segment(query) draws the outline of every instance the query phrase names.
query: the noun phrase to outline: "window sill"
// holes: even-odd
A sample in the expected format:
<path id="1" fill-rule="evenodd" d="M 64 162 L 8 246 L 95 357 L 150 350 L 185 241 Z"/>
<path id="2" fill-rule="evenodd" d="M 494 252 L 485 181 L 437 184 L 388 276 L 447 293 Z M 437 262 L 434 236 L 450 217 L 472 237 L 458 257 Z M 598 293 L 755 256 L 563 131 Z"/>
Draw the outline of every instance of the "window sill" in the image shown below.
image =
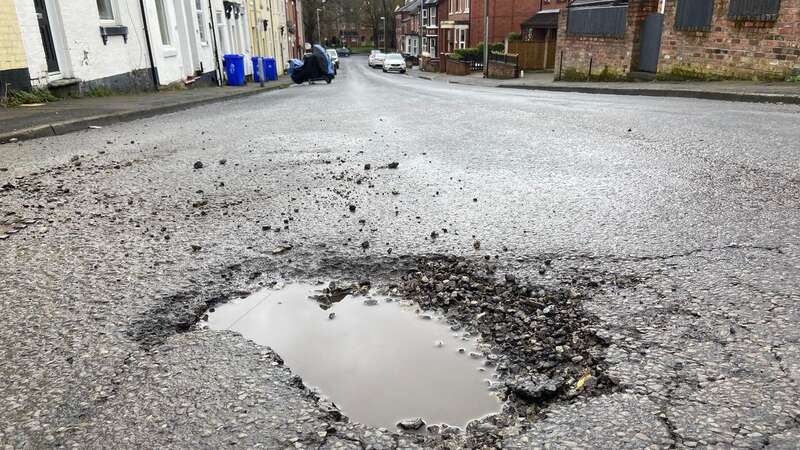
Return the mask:
<path id="1" fill-rule="evenodd" d="M 106 26 L 102 25 L 99 28 L 101 37 L 103 40 L 104 45 L 107 45 L 109 36 L 122 36 L 125 43 L 127 43 L 128 37 L 128 27 L 119 25 L 110 25 Z"/>
<path id="2" fill-rule="evenodd" d="M 164 58 L 176 57 L 177 55 L 177 50 L 173 47 L 163 47 L 163 52 L 162 54 Z"/>

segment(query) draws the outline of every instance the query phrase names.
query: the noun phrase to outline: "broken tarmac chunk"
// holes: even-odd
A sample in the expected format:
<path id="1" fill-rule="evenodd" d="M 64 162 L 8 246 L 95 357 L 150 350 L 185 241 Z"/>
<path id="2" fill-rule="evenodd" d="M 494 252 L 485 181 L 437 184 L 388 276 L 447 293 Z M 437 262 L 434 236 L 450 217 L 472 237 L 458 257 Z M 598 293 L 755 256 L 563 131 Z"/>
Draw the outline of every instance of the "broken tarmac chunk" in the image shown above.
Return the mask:
<path id="1" fill-rule="evenodd" d="M 272 254 L 281 254 L 286 252 L 292 249 L 293 248 L 292 246 L 287 244 L 288 245 L 281 245 L 276 247 L 272 250 Z"/>
<path id="2" fill-rule="evenodd" d="M 201 161 L 196 161 L 193 166 L 195 170 L 196 169 L 201 169 L 205 166 L 204 165 Z"/>
<path id="3" fill-rule="evenodd" d="M 386 166 L 390 169 L 396 169 L 399 165 L 399 163 L 397 162 L 391 162 Z"/>
<path id="4" fill-rule="evenodd" d="M 403 430 L 418 430 L 423 427 L 425 423 L 423 419 L 418 417 L 419 418 L 404 419 L 398 422 L 397 423 L 397 427 Z"/>
<path id="5" fill-rule="evenodd" d="M 557 376 L 551 378 L 541 375 L 534 375 L 531 379 L 518 382 L 507 383 L 507 387 L 521 400 L 531 403 L 549 399 L 554 397 L 565 388 L 565 382 L 563 377 Z"/>

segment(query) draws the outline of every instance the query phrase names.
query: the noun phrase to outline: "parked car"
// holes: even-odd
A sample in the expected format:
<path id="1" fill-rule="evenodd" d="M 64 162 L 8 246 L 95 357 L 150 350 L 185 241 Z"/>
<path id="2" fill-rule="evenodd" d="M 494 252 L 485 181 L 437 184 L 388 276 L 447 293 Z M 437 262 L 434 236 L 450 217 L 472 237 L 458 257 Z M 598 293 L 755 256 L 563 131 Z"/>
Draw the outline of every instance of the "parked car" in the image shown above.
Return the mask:
<path id="1" fill-rule="evenodd" d="M 385 58 L 385 54 L 379 51 L 373 50 L 368 59 L 368 63 L 370 67 L 374 68 L 378 67 L 382 67 Z"/>
<path id="2" fill-rule="evenodd" d="M 408 66 L 420 65 L 419 64 L 419 57 L 408 53 L 403 53 L 402 55 Z"/>
<path id="3" fill-rule="evenodd" d="M 398 71 L 396 72 L 405 73 L 406 71 L 406 65 L 404 57 L 399 53 L 390 53 L 385 56 L 382 67 L 383 72 Z"/>
<path id="4" fill-rule="evenodd" d="M 343 57 L 347 57 L 351 56 L 351 51 L 347 47 L 344 47 L 336 49 L 339 56 Z"/>
<path id="5" fill-rule="evenodd" d="M 328 48 L 330 49 L 326 49 L 326 51 L 333 63 L 335 68 L 338 70 L 339 66 L 339 57 L 336 49 Z"/>

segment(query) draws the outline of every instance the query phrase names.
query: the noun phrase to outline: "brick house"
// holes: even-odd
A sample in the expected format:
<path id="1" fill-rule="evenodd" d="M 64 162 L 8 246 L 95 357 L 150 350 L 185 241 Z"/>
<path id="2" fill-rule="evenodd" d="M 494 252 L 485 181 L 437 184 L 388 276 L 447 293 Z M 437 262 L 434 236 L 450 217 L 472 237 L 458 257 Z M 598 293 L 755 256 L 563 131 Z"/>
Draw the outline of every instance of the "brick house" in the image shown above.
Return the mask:
<path id="1" fill-rule="evenodd" d="M 423 22 L 422 45 L 422 52 L 434 58 L 438 56 L 439 45 L 438 38 L 439 23 L 438 14 L 438 7 L 440 0 L 423 0 L 422 18 Z M 444 2 L 445 0 L 440 1 Z"/>
<path id="2" fill-rule="evenodd" d="M 542 8 L 551 3 L 556 3 L 556 0 L 551 0 L 547 3 L 543 0 L 489 0 L 489 43 L 503 42 L 510 32 L 520 32 L 521 24 Z M 483 29 L 484 11 L 484 0 L 468 0 L 471 4 L 470 9 L 472 13 L 469 19 L 471 32 L 469 34 L 469 47 L 475 47 L 484 41 Z"/>
<path id="3" fill-rule="evenodd" d="M 446 15 L 439 14 L 440 19 L 439 22 L 440 35 L 443 39 L 439 43 L 440 52 L 449 53 L 456 49 L 467 48 L 470 42 L 470 0 L 442 0 L 443 7 L 446 7 Z M 447 17 L 443 21 L 442 17 Z"/>
<path id="4" fill-rule="evenodd" d="M 402 53 L 406 53 L 417 56 L 420 50 L 419 29 L 419 20 L 420 0 L 407 0 L 406 3 L 398 7 L 394 12 L 395 22 L 395 34 L 397 41 L 397 50 Z"/>
<path id="5" fill-rule="evenodd" d="M 714 77 L 744 79 L 782 79 L 793 73 L 800 71 L 800 0 L 768 0 L 759 2 L 739 0 L 689 0 L 665 0 L 664 5 L 664 24 L 658 68 L 658 72 L 665 78 L 669 76 L 707 78 Z"/>
<path id="6" fill-rule="evenodd" d="M 658 0 L 576 0 L 571 3 L 564 13 L 559 14 L 556 55 L 556 74 L 562 73 L 566 78 L 587 76 L 591 69 L 593 75 L 601 73 L 610 78 L 622 78 L 639 68 L 639 46 L 641 34 L 641 28 L 645 18 L 658 10 Z"/>
<path id="7" fill-rule="evenodd" d="M 449 8 L 450 10 L 449 0 L 440 0 L 437 5 L 436 13 L 437 23 L 437 54 L 430 56 L 440 58 L 445 52 L 449 51 L 449 44 L 447 38 L 450 30 L 442 27 L 442 23 L 449 23 Z"/>
<path id="8" fill-rule="evenodd" d="M 732 79 L 781 79 L 800 70 L 800 0 L 574 0 L 559 18 L 556 65 L 556 73 L 568 78 L 586 78 L 588 74 L 608 80 L 645 75 L 661 78 Z"/>

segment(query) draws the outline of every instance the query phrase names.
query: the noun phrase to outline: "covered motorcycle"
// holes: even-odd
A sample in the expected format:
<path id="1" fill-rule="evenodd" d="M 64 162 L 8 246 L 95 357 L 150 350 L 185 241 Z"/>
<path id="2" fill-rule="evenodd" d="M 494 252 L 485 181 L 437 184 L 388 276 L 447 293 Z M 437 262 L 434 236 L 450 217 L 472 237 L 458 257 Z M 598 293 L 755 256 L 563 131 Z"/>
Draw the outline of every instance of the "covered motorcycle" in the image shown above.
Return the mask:
<path id="1" fill-rule="evenodd" d="M 289 65 L 289 73 L 293 81 L 298 84 L 313 81 L 325 81 L 330 84 L 335 75 L 335 69 L 330 57 L 320 45 L 314 45 L 311 52 L 304 55 L 302 62 L 295 60 L 290 60 Z"/>

